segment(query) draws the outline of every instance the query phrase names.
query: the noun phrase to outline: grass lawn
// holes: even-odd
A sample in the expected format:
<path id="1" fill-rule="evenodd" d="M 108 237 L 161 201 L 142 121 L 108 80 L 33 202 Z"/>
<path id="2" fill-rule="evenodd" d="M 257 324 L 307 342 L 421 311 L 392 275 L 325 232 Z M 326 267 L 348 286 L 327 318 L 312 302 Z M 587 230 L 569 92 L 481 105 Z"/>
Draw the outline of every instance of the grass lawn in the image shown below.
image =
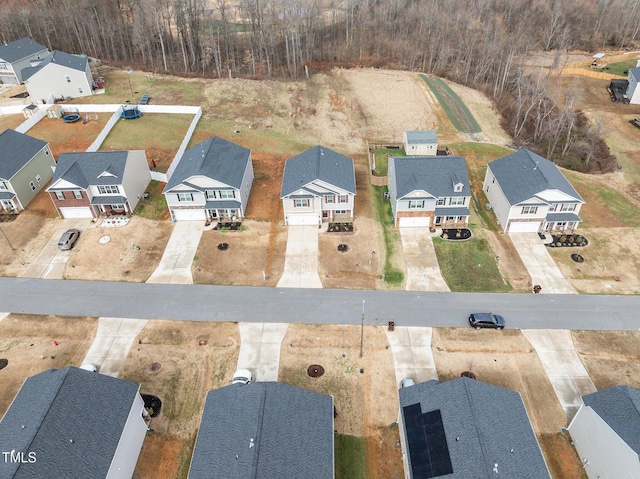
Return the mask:
<path id="1" fill-rule="evenodd" d="M 375 164 L 376 168 L 372 171 L 374 176 L 385 177 L 388 173 L 388 156 L 395 156 L 397 157 L 402 156 L 406 156 L 406 155 L 403 149 L 377 149 L 373 151 L 375 158 Z"/>
<path id="2" fill-rule="evenodd" d="M 335 479 L 366 479 L 366 457 L 365 438 L 339 434 L 334 435 L 335 471 Z"/>
<path id="3" fill-rule="evenodd" d="M 134 213 L 142 217 L 153 220 L 158 220 L 167 219 L 169 216 L 169 212 L 166 203 L 166 199 L 162 192 L 165 184 L 157 181 L 151 181 L 147 188 L 148 198 L 140 200 Z"/>
<path id="4" fill-rule="evenodd" d="M 479 133 L 481 129 L 477 122 L 467 107 L 453 90 L 440 78 L 426 75 L 420 74 L 420 78 L 427 84 L 438 100 L 438 101 L 452 123 L 458 131 L 469 133 Z"/>
<path id="5" fill-rule="evenodd" d="M 394 266 L 394 257 L 397 251 L 402 249 L 399 234 L 393 223 L 393 218 L 390 201 L 384 200 L 384 193 L 388 191 L 387 186 L 375 186 L 371 185 L 373 200 L 372 199 L 376 218 L 383 228 L 386 256 L 385 254 L 384 281 L 390 285 L 399 285 L 403 282 L 404 276 L 403 271 Z"/>
<path id="6" fill-rule="evenodd" d="M 609 63 L 606 66 L 604 71 L 607 73 L 622 76 L 627 76 L 629 69 L 635 67 L 637 62 L 637 58 L 632 58 L 632 59 L 621 61 Z M 591 67 L 586 67 L 587 69 L 591 69 Z"/>

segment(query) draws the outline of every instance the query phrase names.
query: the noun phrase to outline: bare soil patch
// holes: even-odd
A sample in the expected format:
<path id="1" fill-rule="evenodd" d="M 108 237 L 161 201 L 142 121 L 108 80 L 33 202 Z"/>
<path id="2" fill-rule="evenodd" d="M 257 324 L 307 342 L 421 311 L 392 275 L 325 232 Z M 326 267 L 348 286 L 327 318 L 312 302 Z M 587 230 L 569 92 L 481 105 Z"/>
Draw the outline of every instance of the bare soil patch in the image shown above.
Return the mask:
<path id="1" fill-rule="evenodd" d="M 15 129 L 26 120 L 24 116 L 20 114 L 10 114 L 0 115 L 0 133 L 9 128 Z"/>
<path id="2" fill-rule="evenodd" d="M 60 119 L 52 119 L 45 117 L 30 129 L 26 134 L 33 137 L 40 139 L 49 143 L 52 152 L 56 161 L 60 153 L 83 152 L 88 148 L 103 129 L 111 115 L 108 113 L 87 113 L 92 117 L 96 114 L 100 118 L 96 121 L 92 120 L 85 124 L 81 121 L 73 123 L 65 123 Z"/>
<path id="3" fill-rule="evenodd" d="M 24 210 L 14 221 L 0 224 L 0 230 L 4 233 L 0 235 L 0 274 L 4 276 L 17 276 L 36 258 L 56 230 L 58 222 L 47 219 Z"/>

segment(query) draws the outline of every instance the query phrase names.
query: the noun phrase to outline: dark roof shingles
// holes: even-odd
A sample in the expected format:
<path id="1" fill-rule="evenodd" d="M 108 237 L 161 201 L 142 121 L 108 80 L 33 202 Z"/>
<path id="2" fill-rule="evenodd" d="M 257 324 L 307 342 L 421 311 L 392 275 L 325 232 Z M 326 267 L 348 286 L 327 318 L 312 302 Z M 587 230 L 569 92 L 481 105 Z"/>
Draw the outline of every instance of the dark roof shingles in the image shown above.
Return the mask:
<path id="1" fill-rule="evenodd" d="M 0 177 L 6 180 L 10 180 L 13 176 L 39 152 L 48 144 L 44 141 L 34 138 L 25 134 L 19 133 L 11 129 L 6 129 L 0 136 Z"/>
<path id="2" fill-rule="evenodd" d="M 465 158 L 453 156 L 409 156 L 407 157 L 394 157 L 389 160 L 394 163 L 396 192 L 399 199 L 416 190 L 423 190 L 437 198 L 441 197 L 470 196 L 470 189 Z M 454 183 L 459 183 L 463 185 L 462 191 L 454 192 Z"/>

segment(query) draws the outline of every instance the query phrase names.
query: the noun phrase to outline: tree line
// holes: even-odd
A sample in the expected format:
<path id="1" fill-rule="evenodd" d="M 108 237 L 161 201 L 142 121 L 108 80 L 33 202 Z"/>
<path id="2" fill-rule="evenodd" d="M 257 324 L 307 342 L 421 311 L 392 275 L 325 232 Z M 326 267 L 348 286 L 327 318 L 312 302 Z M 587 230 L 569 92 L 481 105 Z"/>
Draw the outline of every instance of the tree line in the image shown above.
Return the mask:
<path id="1" fill-rule="evenodd" d="M 7 42 L 27 35 L 51 49 L 87 54 L 104 62 L 161 72 L 212 77 L 299 78 L 314 70 L 336 66 L 374 66 L 432 73 L 486 92 L 495 102 L 517 146 L 527 146 L 557 162 L 583 171 L 606 172 L 618 167 L 600 136 L 601 132 L 576 109 L 576 94 L 557 99 L 548 94 L 554 80 L 548 75 L 528 75 L 524 62 L 528 53 L 541 50 L 555 52 L 558 64 L 567 50 L 629 49 L 637 44 L 640 23 L 640 0 L 226 0 L 0 0 L 0 39 Z"/>

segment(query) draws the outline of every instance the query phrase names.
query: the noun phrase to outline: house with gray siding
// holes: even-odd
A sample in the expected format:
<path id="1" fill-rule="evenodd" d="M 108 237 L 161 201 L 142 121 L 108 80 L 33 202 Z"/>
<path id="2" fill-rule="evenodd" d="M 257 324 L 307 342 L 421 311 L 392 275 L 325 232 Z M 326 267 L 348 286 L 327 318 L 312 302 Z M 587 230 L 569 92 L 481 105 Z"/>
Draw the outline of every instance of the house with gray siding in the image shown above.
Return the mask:
<path id="1" fill-rule="evenodd" d="M 469 208 L 471 195 L 465 159 L 461 157 L 449 156 L 414 156 L 410 157 L 390 157 L 388 164 L 388 187 L 395 226 L 402 227 L 459 228 L 467 228 L 470 214 Z"/>
<path id="2" fill-rule="evenodd" d="M 212 137 L 186 151 L 182 156 L 163 190 L 173 221 L 190 220 L 213 221 L 239 221 L 244 218 L 253 181 L 254 175 L 250 150 L 218 137 Z"/>
<path id="3" fill-rule="evenodd" d="M 17 213 L 25 209 L 29 203 L 52 178 L 55 162 L 48 143 L 7 128 L 0 136 L 0 212 Z"/>
<path id="4" fill-rule="evenodd" d="M 23 80 L 33 103 L 45 103 L 51 98 L 74 98 L 92 95 L 94 81 L 88 59 L 85 55 L 73 55 L 55 50 L 49 54 L 38 64 L 32 67 L 26 68 L 22 71 Z"/>
<path id="5" fill-rule="evenodd" d="M 70 479 L 104 478 L 111 479 L 127 479 L 132 477 L 147 430 L 145 419 L 147 415 L 138 384 L 70 366 L 60 370 L 50 369 L 27 379 L 24 383 L 0 422 L 0 449 L 3 453 L 0 463 L 0 477 L 4 479 L 61 478 Z"/>
<path id="6" fill-rule="evenodd" d="M 211 391 L 207 395 L 188 475 L 190 479 L 238 478 L 248 479 L 279 478 L 334 479 L 334 410 L 332 397 L 285 384 L 274 382 L 256 382 L 248 384 L 234 384 Z"/>
<path id="7" fill-rule="evenodd" d="M 30 67 L 39 62 L 48 55 L 48 51 L 46 47 L 28 38 L 24 37 L 4 44 L 0 44 L 0 83 L 7 84 L 19 84 L 23 83 L 22 71 L 26 68 Z"/>
<path id="8" fill-rule="evenodd" d="M 590 479 L 630 479 L 640 477 L 640 391 L 628 386 L 616 386 L 587 395 L 582 398 L 583 403 L 567 428 L 583 465 L 584 470 Z"/>
<path id="9" fill-rule="evenodd" d="M 132 150 L 130 151 L 111 151 L 72 153 L 62 153 L 59 158 L 51 184 L 47 190 L 61 218 L 97 218 L 102 215 L 130 215 L 135 209 L 151 180 L 150 170 L 144 150 Z"/>
<path id="10" fill-rule="evenodd" d="M 512 479 L 542 479 L 551 477 L 521 397 L 519 393 L 464 377 L 443 383 L 433 380 L 399 389 L 400 408 L 399 425 L 406 479 L 444 478 L 449 479 L 493 479 L 502 477 Z"/>
<path id="11" fill-rule="evenodd" d="M 554 163 L 529 150 L 523 148 L 488 164 L 483 186 L 484 191 L 489 201 L 489 206 L 495 213 L 498 223 L 505 233 L 534 232 L 574 232 L 581 221 L 579 213 L 584 201 Z"/>
<path id="12" fill-rule="evenodd" d="M 433 156 L 437 155 L 437 151 L 438 145 L 436 132 L 432 130 L 418 130 L 414 131 L 405 131 L 403 134 L 403 143 L 406 156 Z"/>
<path id="13" fill-rule="evenodd" d="M 288 160 L 285 164 L 280 197 L 283 203 L 284 219 L 286 225 L 320 225 L 324 222 L 351 222 L 354 218 L 354 207 L 356 191 L 355 170 L 353 160 L 328 148 L 318 145 Z"/>

